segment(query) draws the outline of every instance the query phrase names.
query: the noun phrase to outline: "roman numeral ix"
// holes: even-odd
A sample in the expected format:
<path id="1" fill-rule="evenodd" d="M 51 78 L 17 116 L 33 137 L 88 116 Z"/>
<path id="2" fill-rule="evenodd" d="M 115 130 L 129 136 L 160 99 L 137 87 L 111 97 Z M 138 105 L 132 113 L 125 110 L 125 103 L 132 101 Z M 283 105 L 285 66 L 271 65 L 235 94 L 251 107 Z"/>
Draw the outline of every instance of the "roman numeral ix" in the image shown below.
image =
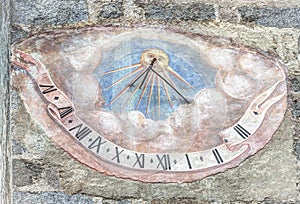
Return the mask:
<path id="1" fill-rule="evenodd" d="M 102 143 L 102 139 L 100 136 L 94 140 L 88 147 L 89 149 L 93 149 L 93 148 L 97 147 L 97 151 L 96 149 L 97 154 L 99 154 L 100 148 L 101 145 L 107 142 L 108 141 L 103 141 Z"/>

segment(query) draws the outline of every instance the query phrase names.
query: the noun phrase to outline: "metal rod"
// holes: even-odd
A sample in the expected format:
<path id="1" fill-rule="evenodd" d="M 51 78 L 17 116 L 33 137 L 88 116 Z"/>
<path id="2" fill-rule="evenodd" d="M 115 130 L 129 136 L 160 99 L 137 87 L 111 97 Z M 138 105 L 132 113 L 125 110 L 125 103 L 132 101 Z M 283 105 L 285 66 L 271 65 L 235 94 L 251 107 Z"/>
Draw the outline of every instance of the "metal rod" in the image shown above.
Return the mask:
<path id="1" fill-rule="evenodd" d="M 152 65 L 151 67 L 149 67 L 151 70 L 152 71 L 165 82 L 180 96 L 186 101 L 186 103 L 190 104 L 190 101 L 185 98 L 176 88 L 172 85 L 163 77 L 157 72 L 153 69 L 152 70 Z"/>

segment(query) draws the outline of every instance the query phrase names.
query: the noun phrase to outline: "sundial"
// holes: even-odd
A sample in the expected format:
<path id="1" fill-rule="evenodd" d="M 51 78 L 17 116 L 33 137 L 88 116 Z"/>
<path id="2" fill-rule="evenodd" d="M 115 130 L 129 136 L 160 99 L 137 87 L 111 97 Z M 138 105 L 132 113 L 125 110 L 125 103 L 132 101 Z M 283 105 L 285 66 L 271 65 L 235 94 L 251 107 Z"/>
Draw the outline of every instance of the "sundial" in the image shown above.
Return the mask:
<path id="1" fill-rule="evenodd" d="M 281 122 L 285 113 L 287 92 L 285 70 L 277 58 L 247 47 L 234 45 L 223 38 L 206 36 L 163 29 L 131 28 L 105 28 L 93 27 L 74 30 L 58 30 L 36 34 L 14 45 L 12 53 L 14 85 L 18 90 L 28 111 L 36 122 L 41 125 L 50 139 L 75 159 L 99 172 L 112 176 L 147 182 L 184 182 L 198 180 L 237 166 L 243 161 L 264 147 L 271 139 Z"/>

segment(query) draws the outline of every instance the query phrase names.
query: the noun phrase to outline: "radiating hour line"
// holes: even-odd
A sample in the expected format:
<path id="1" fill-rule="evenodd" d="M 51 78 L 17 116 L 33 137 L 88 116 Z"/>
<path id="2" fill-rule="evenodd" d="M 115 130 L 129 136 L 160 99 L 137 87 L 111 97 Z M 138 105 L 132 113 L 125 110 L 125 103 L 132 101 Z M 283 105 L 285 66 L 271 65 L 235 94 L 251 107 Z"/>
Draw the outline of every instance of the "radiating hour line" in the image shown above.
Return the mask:
<path id="1" fill-rule="evenodd" d="M 167 97 L 169 103 L 171 107 L 172 109 L 173 107 L 173 103 L 172 105 L 171 99 L 169 95 L 168 88 L 166 82 L 162 81 L 163 87 Z"/>
<path id="2" fill-rule="evenodd" d="M 149 92 L 148 97 L 146 111 L 146 116 L 148 113 L 149 108 L 151 101 L 151 99 L 152 95 L 155 82 L 155 80 L 156 78 L 152 76 L 152 81 Z"/>
<path id="3" fill-rule="evenodd" d="M 163 75 L 164 79 L 167 79 L 165 80 L 169 82 L 167 83 L 169 83 L 174 87 L 170 87 L 173 88 L 173 91 L 179 90 L 175 83 L 174 82 L 171 78 L 166 70 L 163 70 L 162 77 Z M 180 100 L 177 96 L 179 95 L 175 95 L 176 100 L 179 102 L 180 102 Z"/>
<path id="4" fill-rule="evenodd" d="M 163 78 L 167 80 L 165 81 L 167 81 L 176 89 L 174 90 L 178 90 L 177 86 L 176 85 L 172 79 L 170 77 L 166 71 L 167 70 L 163 70 L 162 76 L 165 77 Z M 180 100 L 178 98 L 177 96 L 176 98 L 177 94 L 175 97 L 178 102 L 180 102 Z"/>
<path id="5" fill-rule="evenodd" d="M 163 77 L 156 71 L 154 69 L 150 69 L 160 78 L 162 78 L 160 79 L 171 87 L 169 88 L 171 88 L 179 95 L 187 102 L 185 103 L 188 103 L 189 105 L 190 101 L 185 98 L 175 87 L 171 84 Z"/>
<path id="6" fill-rule="evenodd" d="M 144 85 L 143 88 L 142 93 L 141 93 L 137 104 L 135 109 L 136 111 L 145 93 L 149 83 L 150 79 L 153 74 L 152 72 L 149 78 L 148 76 L 146 80 L 145 78 L 146 82 L 143 84 L 143 83 L 144 79 L 142 82 L 139 86 L 140 87 L 143 85 Z"/>
<path id="7" fill-rule="evenodd" d="M 131 93 L 123 107 L 124 110 L 126 107 L 132 99 L 133 97 L 139 89 L 139 88 L 137 85 L 132 93 Z"/>
<path id="8" fill-rule="evenodd" d="M 120 92 L 109 102 L 110 103 L 105 106 L 107 107 L 111 105 L 125 92 L 126 92 L 129 87 L 128 85 L 120 91 Z"/>
<path id="9" fill-rule="evenodd" d="M 144 77 L 140 85 L 139 84 L 139 89 L 141 89 L 144 84 L 144 83 L 148 77 L 148 75 L 150 71 L 150 70 L 149 68 L 146 72 Z"/>
<path id="10" fill-rule="evenodd" d="M 129 77 L 133 75 L 137 72 L 142 69 L 142 67 L 138 67 L 138 68 L 127 74 L 121 78 L 119 79 L 115 82 L 109 86 L 104 89 L 109 89 L 114 86 L 118 84 Z"/>
<path id="11" fill-rule="evenodd" d="M 123 67 L 116 69 L 108 71 L 103 73 L 103 75 L 107 75 L 108 74 L 117 72 L 125 70 L 139 66 L 141 66 L 141 63 L 138 63 L 128 66 Z"/>
<path id="12" fill-rule="evenodd" d="M 170 67 L 168 67 L 167 70 L 175 77 L 187 85 L 191 88 L 193 88 L 193 86 L 191 85 L 184 79 L 176 72 Z"/>
<path id="13" fill-rule="evenodd" d="M 174 82 L 170 77 L 166 71 L 167 70 L 163 70 L 162 76 L 166 79 L 167 79 L 168 82 L 177 89 L 177 88 Z"/>
<path id="14" fill-rule="evenodd" d="M 139 74 L 127 85 L 112 99 L 106 107 L 110 106 L 110 105 L 116 101 L 123 93 L 127 91 L 127 89 L 131 87 L 133 82 L 140 78 L 144 73 L 145 72 L 143 72 Z"/>
<path id="15" fill-rule="evenodd" d="M 160 101 L 161 103 L 160 98 L 160 80 L 158 76 L 156 74 L 157 87 L 157 91 L 158 105 L 158 115 L 160 118 Z"/>

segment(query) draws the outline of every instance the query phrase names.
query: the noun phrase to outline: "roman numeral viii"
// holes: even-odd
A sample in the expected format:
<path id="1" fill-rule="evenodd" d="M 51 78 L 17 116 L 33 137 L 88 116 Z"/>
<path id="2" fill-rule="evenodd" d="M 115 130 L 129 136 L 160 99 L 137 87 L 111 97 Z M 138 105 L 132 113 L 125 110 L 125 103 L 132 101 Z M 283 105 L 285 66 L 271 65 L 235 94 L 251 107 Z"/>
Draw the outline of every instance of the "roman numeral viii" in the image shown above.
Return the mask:
<path id="1" fill-rule="evenodd" d="M 69 129 L 70 132 L 76 129 L 77 129 L 77 133 L 76 131 L 75 136 L 78 140 L 81 140 L 91 133 L 93 131 L 87 127 L 83 127 L 82 129 L 83 124 L 79 124 L 81 125 L 78 125 Z"/>

